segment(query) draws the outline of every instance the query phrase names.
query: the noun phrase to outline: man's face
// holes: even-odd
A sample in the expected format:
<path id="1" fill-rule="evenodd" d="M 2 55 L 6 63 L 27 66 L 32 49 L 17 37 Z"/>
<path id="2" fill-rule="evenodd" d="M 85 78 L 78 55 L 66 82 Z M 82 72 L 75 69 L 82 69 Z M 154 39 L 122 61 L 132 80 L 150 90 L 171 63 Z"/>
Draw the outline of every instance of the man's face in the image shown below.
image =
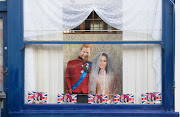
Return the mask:
<path id="1" fill-rule="evenodd" d="M 88 58 L 90 55 L 90 48 L 83 47 L 81 51 L 80 52 L 80 57 L 84 60 L 88 60 Z"/>

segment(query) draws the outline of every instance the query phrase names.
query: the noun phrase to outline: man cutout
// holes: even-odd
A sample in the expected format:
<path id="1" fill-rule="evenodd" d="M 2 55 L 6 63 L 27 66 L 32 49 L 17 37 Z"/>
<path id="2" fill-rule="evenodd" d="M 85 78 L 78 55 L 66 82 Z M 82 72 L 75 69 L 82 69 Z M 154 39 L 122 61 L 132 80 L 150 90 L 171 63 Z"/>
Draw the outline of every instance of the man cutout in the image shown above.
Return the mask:
<path id="1" fill-rule="evenodd" d="M 81 46 L 80 55 L 78 58 L 79 59 L 71 60 L 69 61 L 67 65 L 66 74 L 67 89 L 67 93 L 73 94 L 77 94 L 77 103 L 88 103 L 88 87 L 89 75 L 91 64 L 91 63 L 92 62 L 88 61 L 88 57 L 89 57 L 91 53 L 91 49 L 92 49 L 90 44 L 84 44 Z"/>

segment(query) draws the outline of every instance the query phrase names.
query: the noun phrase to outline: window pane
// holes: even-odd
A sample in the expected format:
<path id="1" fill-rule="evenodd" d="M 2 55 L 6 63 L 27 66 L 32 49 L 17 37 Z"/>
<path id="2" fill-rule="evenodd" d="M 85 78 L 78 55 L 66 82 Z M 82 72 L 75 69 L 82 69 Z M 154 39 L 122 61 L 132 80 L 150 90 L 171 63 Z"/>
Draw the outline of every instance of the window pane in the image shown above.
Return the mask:
<path id="1" fill-rule="evenodd" d="M 96 14 L 98 13 L 94 12 L 94 19 L 102 19 Z"/>
<path id="2" fill-rule="evenodd" d="M 103 30 L 103 22 L 101 21 L 94 21 L 94 30 Z"/>
<path id="3" fill-rule="evenodd" d="M 148 99 L 148 95 L 147 93 L 150 93 L 151 97 L 150 95 L 149 98 L 157 97 L 156 103 L 161 103 L 160 99 L 161 97 L 159 91 L 160 93 L 162 89 L 161 84 L 162 80 L 161 75 L 161 46 L 159 45 L 144 45 L 138 44 L 140 45 L 136 45 L 132 44 L 134 45 L 123 45 L 123 93 L 128 94 L 133 92 L 134 95 L 135 93 L 135 104 L 139 104 L 143 102 L 143 104 L 147 104 L 152 103 L 154 104 L 155 101 L 150 101 L 152 100 Z"/>
<path id="4" fill-rule="evenodd" d="M 87 20 L 85 23 L 85 30 L 93 30 L 94 29 L 93 26 L 93 21 L 91 21 Z"/>
<path id="5" fill-rule="evenodd" d="M 4 19 L 0 18 L 0 90 L 3 90 L 3 20 Z"/>
<path id="6" fill-rule="evenodd" d="M 81 45 L 71 43 L 73 44 L 55 45 L 26 45 L 25 54 L 25 87 L 25 103 L 28 103 L 28 91 L 32 91 L 29 94 L 30 102 L 36 101 L 44 99 L 44 103 L 48 102 L 48 104 L 60 102 L 65 103 L 74 100 L 74 102 L 82 103 L 84 97 L 79 95 L 84 95 L 86 102 L 88 93 L 93 94 L 89 96 L 92 103 L 112 103 L 118 104 L 127 103 L 138 104 L 142 103 L 141 99 L 145 99 L 143 103 L 149 103 L 150 99 L 154 102 L 153 100 L 158 99 L 158 103 L 160 103 L 159 93 L 151 93 L 154 92 L 161 92 L 161 45 L 135 45 L 129 44 L 125 45 L 119 44 L 96 44 L 92 45 L 92 50 L 90 53 L 88 48 L 82 52 Z M 103 41 L 138 41 L 161 40 L 161 11 L 162 7 L 160 1 L 148 1 L 144 2 L 140 1 L 132 1 L 130 6 L 127 1 L 123 1 L 109 2 L 103 5 L 96 2 L 93 3 L 99 16 L 92 9 L 90 1 L 81 2 L 71 1 L 57 2 L 56 5 L 48 2 L 45 4 L 41 4 L 37 1 L 34 2 L 26 0 L 24 3 L 24 36 L 26 41 Z M 88 71 L 91 63 L 81 63 L 91 53 L 88 59 L 94 63 L 95 63 L 96 69 L 92 68 L 88 74 L 96 74 L 91 78 L 85 78 L 84 84 L 80 76 L 84 73 L 81 69 Z M 68 92 L 78 94 L 78 97 L 75 95 L 62 95 Z M 50 8 L 47 13 L 45 8 Z M 74 60 L 79 61 L 74 65 Z M 87 85 L 91 86 L 88 91 Z M 101 52 L 109 53 L 107 54 L 101 53 Z M 76 87 L 80 86 L 80 90 Z M 41 94 L 36 92 L 43 92 Z M 101 94 L 107 96 L 100 96 Z M 106 68 L 107 65 L 110 68 Z M 82 61 L 78 59 L 83 59 Z M 69 76 L 67 73 L 68 70 Z"/>
<path id="7" fill-rule="evenodd" d="M 154 103 L 156 102 L 152 100 L 157 100 L 158 105 L 161 101 L 158 91 L 162 92 L 161 91 L 161 76 L 159 81 L 156 75 L 162 71 L 156 72 L 158 69 L 153 61 L 153 57 L 161 57 L 161 54 L 154 53 L 154 49 L 161 47 L 158 45 L 138 45 L 100 44 L 95 44 L 91 45 L 92 49 L 91 51 L 84 46 L 81 52 L 81 45 L 77 44 L 67 44 L 65 45 L 30 45 L 26 46 L 25 67 L 25 77 L 26 81 L 25 86 L 25 103 L 29 103 L 27 102 L 28 97 L 27 93 L 29 90 L 29 98 L 30 102 L 38 103 L 38 96 L 43 100 L 43 103 L 47 102 L 47 104 L 68 103 L 76 103 L 78 100 L 78 103 L 101 103 L 105 104 L 109 103 L 114 104 L 141 104 L 143 98 L 145 102 L 142 103 Z M 81 83 L 77 87 L 73 84 L 76 84 L 83 73 L 84 73 L 83 68 L 87 73 Z M 85 62 L 82 60 L 87 60 L 87 56 L 89 61 L 93 62 L 91 66 L 89 65 L 92 63 Z M 65 93 L 73 93 L 75 95 L 68 95 Z M 158 66 L 161 66 L 161 61 L 159 61 Z M 89 72 L 88 65 L 91 67 L 91 69 Z M 151 96 L 147 97 L 149 96 L 145 93 L 150 93 Z M 36 93 L 34 92 L 42 92 L 42 94 Z M 70 88 L 74 90 L 71 92 Z M 89 101 L 88 98 L 88 93 L 89 95 Z"/>
<path id="8" fill-rule="evenodd" d="M 93 19 L 93 11 L 88 17 L 87 19 Z"/>

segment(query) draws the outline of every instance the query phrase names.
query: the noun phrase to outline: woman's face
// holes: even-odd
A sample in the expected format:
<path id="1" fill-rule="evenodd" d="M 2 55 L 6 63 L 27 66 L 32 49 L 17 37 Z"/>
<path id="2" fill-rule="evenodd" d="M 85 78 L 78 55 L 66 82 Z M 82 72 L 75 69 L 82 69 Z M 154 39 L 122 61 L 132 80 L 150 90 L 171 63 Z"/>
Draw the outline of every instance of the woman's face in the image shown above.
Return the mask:
<path id="1" fill-rule="evenodd" d="M 100 61 L 100 65 L 99 66 L 101 69 L 106 67 L 107 63 L 107 58 L 105 56 L 101 56 Z"/>
<path id="2" fill-rule="evenodd" d="M 70 102 L 70 98 L 68 98 L 68 102 Z"/>
<path id="3" fill-rule="evenodd" d="M 99 98 L 98 100 L 99 104 L 101 101 Z"/>
<path id="4" fill-rule="evenodd" d="M 152 97 L 152 101 L 155 101 L 155 97 Z"/>
<path id="5" fill-rule="evenodd" d="M 128 102 L 127 98 L 126 97 L 124 101 L 127 102 Z"/>
<path id="6" fill-rule="evenodd" d="M 39 101 L 41 99 L 39 95 L 38 98 Z"/>

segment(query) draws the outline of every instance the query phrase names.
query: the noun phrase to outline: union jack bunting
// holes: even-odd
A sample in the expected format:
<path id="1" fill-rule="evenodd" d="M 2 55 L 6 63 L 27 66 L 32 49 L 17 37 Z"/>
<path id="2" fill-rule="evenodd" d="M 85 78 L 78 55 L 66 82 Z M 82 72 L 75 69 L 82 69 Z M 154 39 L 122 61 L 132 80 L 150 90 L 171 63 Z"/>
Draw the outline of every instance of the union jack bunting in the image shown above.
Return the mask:
<path id="1" fill-rule="evenodd" d="M 47 93 L 45 92 L 38 92 L 28 91 L 28 104 L 46 104 L 47 102 Z"/>
<path id="2" fill-rule="evenodd" d="M 107 95 L 93 95 L 89 94 L 88 97 L 88 103 L 91 104 L 107 104 Z"/>
<path id="3" fill-rule="evenodd" d="M 142 104 L 160 104 L 161 102 L 161 93 L 159 92 L 152 92 L 148 93 L 142 93 L 141 96 Z"/>
<path id="4" fill-rule="evenodd" d="M 132 94 L 118 94 L 114 95 L 114 104 L 134 104 L 134 95 Z"/>
<path id="5" fill-rule="evenodd" d="M 57 97 L 57 103 L 60 104 L 73 104 L 77 103 L 77 94 L 58 94 Z"/>

